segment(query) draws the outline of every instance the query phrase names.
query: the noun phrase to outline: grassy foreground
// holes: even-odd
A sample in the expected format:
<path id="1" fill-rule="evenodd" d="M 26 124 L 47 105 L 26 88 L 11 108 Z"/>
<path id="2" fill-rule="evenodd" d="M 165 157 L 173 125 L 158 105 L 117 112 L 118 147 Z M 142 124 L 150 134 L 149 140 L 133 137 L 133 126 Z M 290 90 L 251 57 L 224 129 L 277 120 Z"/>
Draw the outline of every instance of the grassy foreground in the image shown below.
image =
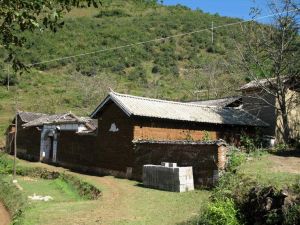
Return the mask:
<path id="1" fill-rule="evenodd" d="M 21 160 L 18 160 L 18 167 L 38 168 L 42 168 L 53 171 L 70 174 L 79 178 L 101 189 L 103 195 L 97 200 L 85 200 L 81 198 L 71 186 L 58 180 L 47 180 L 32 178 L 25 176 L 19 178 L 19 182 L 24 189 L 23 196 L 33 195 L 33 193 L 52 196 L 55 200 L 48 202 L 31 202 L 30 207 L 25 210 L 22 223 L 27 225 L 40 224 L 52 225 L 57 224 L 103 224 L 107 225 L 122 224 L 143 224 L 147 225 L 162 224 L 197 224 L 197 218 L 210 202 L 209 197 L 213 192 L 202 190 L 186 193 L 174 193 L 144 188 L 140 186 L 138 182 L 107 176 L 103 177 L 86 175 L 75 173 L 68 171 L 63 168 L 55 167 L 40 163 L 32 163 Z M 242 175 L 255 180 L 262 184 L 269 185 L 273 185 L 280 189 L 300 181 L 300 157 L 283 157 L 269 154 L 265 154 L 261 156 L 250 158 L 240 166 L 238 168 L 236 174 L 237 179 Z"/>
<path id="2" fill-rule="evenodd" d="M 54 167 L 40 163 L 32 163 L 21 160 L 18 160 L 18 167 L 37 168 L 43 168 L 62 173 L 70 174 L 101 189 L 102 195 L 98 200 L 84 200 L 70 185 L 65 183 L 60 180 L 47 180 L 25 176 L 19 177 L 19 184 L 25 189 L 21 192 L 29 205 L 24 211 L 22 220 L 20 224 L 30 225 L 41 224 L 53 225 L 60 224 L 103 224 L 107 225 L 114 224 L 167 224 L 177 224 L 191 219 L 199 213 L 208 200 L 210 192 L 202 190 L 186 193 L 174 193 L 144 188 L 140 186 L 138 182 L 106 176 L 102 177 L 73 173 L 62 168 Z M 50 195 L 54 200 L 47 202 L 33 202 L 27 199 L 27 196 L 35 194 L 40 195 Z M 9 175 L 6 175 L 6 179 L 10 179 Z"/>

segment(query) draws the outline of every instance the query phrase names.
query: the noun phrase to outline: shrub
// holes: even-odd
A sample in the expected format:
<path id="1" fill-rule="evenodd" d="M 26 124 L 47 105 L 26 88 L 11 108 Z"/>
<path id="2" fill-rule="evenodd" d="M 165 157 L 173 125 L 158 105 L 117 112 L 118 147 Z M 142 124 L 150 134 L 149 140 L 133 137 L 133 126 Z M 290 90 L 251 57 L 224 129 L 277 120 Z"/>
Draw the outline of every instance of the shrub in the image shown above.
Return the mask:
<path id="1" fill-rule="evenodd" d="M 275 151 L 280 151 L 278 152 L 283 151 L 287 150 L 288 146 L 286 144 L 280 143 L 281 144 L 277 144 L 275 147 Z"/>
<path id="2" fill-rule="evenodd" d="M 154 67 L 153 65 L 152 72 L 152 73 L 156 73 L 154 74 L 159 73 L 159 68 L 156 64 Z"/>
<path id="3" fill-rule="evenodd" d="M 202 225 L 238 225 L 240 224 L 238 218 L 239 213 L 237 209 L 236 208 L 235 204 L 232 199 L 227 199 L 223 200 L 219 200 L 209 204 L 207 208 L 201 216 L 197 224 Z"/>
<path id="4" fill-rule="evenodd" d="M 241 138 L 241 145 L 245 148 L 247 152 L 250 152 L 256 150 L 257 146 L 257 141 L 253 138 L 247 135 L 242 135 Z"/>
<path id="5" fill-rule="evenodd" d="M 3 85 L 8 85 L 8 80 L 9 82 L 9 84 L 12 86 L 16 85 L 17 83 L 18 85 L 18 81 L 17 78 L 15 74 L 10 74 L 10 75 L 9 77 L 7 73 L 3 73 L 1 74 L 0 72 L 0 83 Z"/>
<path id="6" fill-rule="evenodd" d="M 242 152 L 238 149 L 233 147 L 229 150 L 228 155 L 228 161 L 227 170 L 231 172 L 233 172 L 239 166 L 246 161 L 247 157 L 247 154 L 243 152 Z"/>
<path id="7" fill-rule="evenodd" d="M 299 224 L 300 222 L 300 204 L 299 204 L 288 207 L 285 211 L 284 209 L 284 220 L 283 224 L 286 225 L 292 225 Z"/>
<path id="8" fill-rule="evenodd" d="M 127 17 L 131 15 L 127 13 L 126 12 L 120 9 L 112 9 L 114 10 L 109 10 L 101 11 L 95 16 L 96 18 L 109 17 Z"/>

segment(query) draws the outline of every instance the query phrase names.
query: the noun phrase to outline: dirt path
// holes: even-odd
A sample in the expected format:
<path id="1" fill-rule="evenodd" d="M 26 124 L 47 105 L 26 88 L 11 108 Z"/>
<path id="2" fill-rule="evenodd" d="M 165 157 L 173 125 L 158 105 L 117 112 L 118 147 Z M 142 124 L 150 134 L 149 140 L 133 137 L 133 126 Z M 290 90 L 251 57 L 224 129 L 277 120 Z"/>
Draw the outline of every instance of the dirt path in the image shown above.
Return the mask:
<path id="1" fill-rule="evenodd" d="M 268 157 L 271 162 L 272 162 L 272 171 L 277 172 L 284 172 L 289 173 L 300 174 L 300 157 L 296 156 L 285 156 L 271 155 Z"/>
<path id="2" fill-rule="evenodd" d="M 6 209 L 3 205 L 4 204 L 0 203 L 0 225 L 6 225 L 10 224 L 10 216 Z"/>
<path id="3" fill-rule="evenodd" d="M 147 225 L 158 225 L 156 224 L 173 225 L 185 221 L 197 215 L 208 200 L 210 192 L 204 190 L 185 193 L 179 193 L 167 192 L 151 189 L 141 187 L 138 182 L 132 181 L 125 179 L 121 179 L 110 176 L 96 176 L 77 173 L 71 171 L 63 168 L 40 163 L 31 163 L 19 159 L 20 164 L 25 164 L 28 166 L 48 168 L 49 170 L 70 173 L 80 177 L 89 182 L 99 187 L 103 193 L 99 200 L 91 201 L 63 202 L 58 204 L 54 203 L 46 209 L 40 208 L 38 210 L 27 212 L 27 217 L 33 221 L 43 221 L 43 225 L 55 225 L 57 224 L 72 225 L 138 225 L 142 224 Z M 49 217 L 50 213 L 53 216 Z"/>

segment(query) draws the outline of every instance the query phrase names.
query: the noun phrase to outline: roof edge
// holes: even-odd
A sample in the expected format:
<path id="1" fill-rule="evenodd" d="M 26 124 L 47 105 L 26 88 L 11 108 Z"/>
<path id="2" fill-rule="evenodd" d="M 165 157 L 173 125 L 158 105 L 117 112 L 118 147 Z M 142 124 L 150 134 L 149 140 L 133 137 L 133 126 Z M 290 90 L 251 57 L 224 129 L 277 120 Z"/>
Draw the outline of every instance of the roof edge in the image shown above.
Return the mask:
<path id="1" fill-rule="evenodd" d="M 116 96 L 115 97 L 115 92 L 111 91 L 108 95 L 98 106 L 91 114 L 90 117 L 93 119 L 95 119 L 95 115 L 104 107 L 109 100 L 113 101 L 119 108 L 127 114 L 125 115 L 131 116 L 132 114 L 132 112 L 123 104 L 119 101 L 118 100 Z"/>

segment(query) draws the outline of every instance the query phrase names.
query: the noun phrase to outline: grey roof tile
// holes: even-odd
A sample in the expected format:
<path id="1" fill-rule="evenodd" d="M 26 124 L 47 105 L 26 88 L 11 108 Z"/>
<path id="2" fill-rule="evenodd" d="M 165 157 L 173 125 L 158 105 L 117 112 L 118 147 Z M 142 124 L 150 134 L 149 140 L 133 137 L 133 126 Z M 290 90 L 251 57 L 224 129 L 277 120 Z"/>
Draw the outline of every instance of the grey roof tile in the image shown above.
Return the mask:
<path id="1" fill-rule="evenodd" d="M 251 126 L 268 126 L 268 125 L 256 117 L 241 109 L 238 109 L 226 107 L 221 107 L 205 106 L 189 103 L 185 103 L 179 102 L 148 98 L 117 93 L 115 92 L 110 92 L 106 98 L 90 116 L 95 119 L 96 114 L 105 106 L 108 101 L 113 101 L 129 116 L 135 116 L 156 118 L 174 120 L 218 124 L 242 125 Z"/>
<path id="2" fill-rule="evenodd" d="M 239 96 L 232 96 L 234 97 L 229 97 L 217 99 L 207 100 L 200 101 L 196 101 L 186 102 L 189 103 L 196 104 L 206 106 L 214 106 L 225 107 L 237 101 L 241 101 L 241 97 Z"/>

